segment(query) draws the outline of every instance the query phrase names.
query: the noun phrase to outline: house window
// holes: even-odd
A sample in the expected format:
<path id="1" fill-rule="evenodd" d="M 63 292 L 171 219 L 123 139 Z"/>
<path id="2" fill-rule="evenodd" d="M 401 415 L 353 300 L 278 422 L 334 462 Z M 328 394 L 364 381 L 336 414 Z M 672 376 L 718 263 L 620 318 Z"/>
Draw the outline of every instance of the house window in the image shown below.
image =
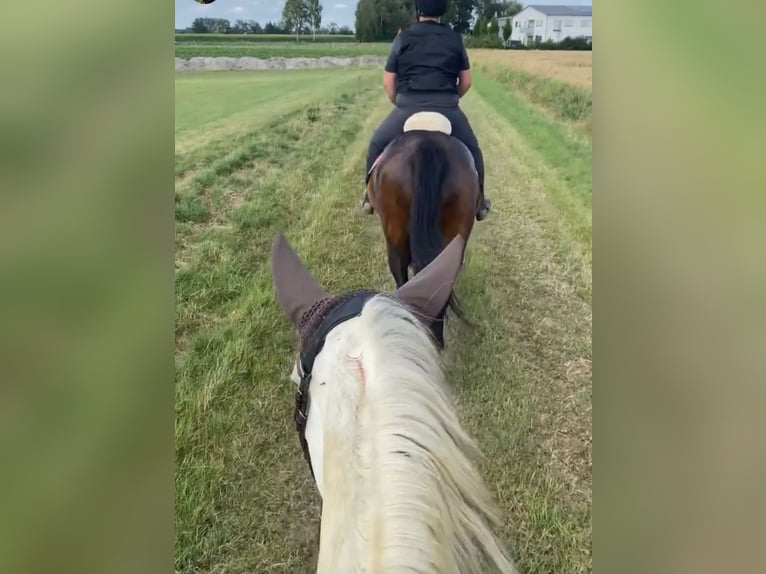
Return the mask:
<path id="1" fill-rule="evenodd" d="M 536 23 L 536 27 L 542 27 L 543 24 L 542 20 L 537 20 Z"/>
<path id="2" fill-rule="evenodd" d="M 572 27 L 573 25 L 573 20 L 571 19 L 566 19 L 564 23 L 565 25 L 565 27 Z"/>
<path id="3" fill-rule="evenodd" d="M 561 19 L 555 19 L 553 22 L 553 26 L 554 30 L 560 30 L 561 28 L 561 23 L 562 23 Z"/>
<path id="4" fill-rule="evenodd" d="M 535 43 L 541 43 L 542 41 L 542 36 L 540 35 L 536 35 L 535 38 Z"/>
<path id="5" fill-rule="evenodd" d="M 590 27 L 591 25 L 591 21 L 590 19 L 580 20 L 580 26 L 584 28 L 586 27 Z"/>
<path id="6" fill-rule="evenodd" d="M 520 23 L 518 22 L 520 21 L 515 21 L 514 23 L 516 28 L 518 28 Z"/>

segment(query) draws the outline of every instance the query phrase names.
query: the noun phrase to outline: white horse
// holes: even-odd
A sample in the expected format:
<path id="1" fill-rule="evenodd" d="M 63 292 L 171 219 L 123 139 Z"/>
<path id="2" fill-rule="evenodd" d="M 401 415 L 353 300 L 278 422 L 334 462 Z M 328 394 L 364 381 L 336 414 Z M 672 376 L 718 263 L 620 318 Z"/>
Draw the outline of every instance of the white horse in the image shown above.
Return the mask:
<path id="1" fill-rule="evenodd" d="M 292 375 L 297 384 L 305 378 L 309 401 L 305 437 L 313 473 L 323 502 L 317 574 L 459 574 L 516 571 L 502 544 L 492 531 L 500 520 L 491 497 L 472 461 L 479 451 L 460 425 L 445 379 L 439 353 L 424 318 L 433 317 L 444 307 L 462 263 L 464 243 L 458 236 L 431 265 L 392 295 L 368 293 L 354 301 L 330 297 L 317 284 L 282 236 L 278 237 L 271 258 L 277 298 L 284 312 L 302 332 L 303 349 Z M 335 311 L 313 321 L 318 331 L 306 334 L 307 316 L 324 307 Z M 316 355 L 305 360 L 312 344 Z"/>

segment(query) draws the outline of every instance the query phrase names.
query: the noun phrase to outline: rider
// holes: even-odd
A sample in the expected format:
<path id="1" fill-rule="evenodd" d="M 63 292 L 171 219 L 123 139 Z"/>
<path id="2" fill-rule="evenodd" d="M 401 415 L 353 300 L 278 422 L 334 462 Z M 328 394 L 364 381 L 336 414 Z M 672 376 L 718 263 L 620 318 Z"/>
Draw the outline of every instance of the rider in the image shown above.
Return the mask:
<path id="1" fill-rule="evenodd" d="M 459 100 L 471 87 L 470 65 L 461 35 L 439 21 L 447 9 L 448 0 L 415 0 L 418 22 L 402 32 L 395 39 L 385 67 L 383 82 L 386 94 L 395 107 L 373 134 L 367 153 L 366 182 L 374 162 L 390 142 L 401 134 L 406 120 L 413 114 L 420 111 L 438 111 L 449 119 L 452 125 L 452 134 L 463 142 L 471 152 L 478 173 L 481 199 L 476 218 L 479 222 L 486 217 L 491 205 L 484 195 L 484 170 L 483 157 L 476 138 L 466 117 L 459 106 Z M 361 205 L 364 212 L 373 213 L 365 190 Z"/>

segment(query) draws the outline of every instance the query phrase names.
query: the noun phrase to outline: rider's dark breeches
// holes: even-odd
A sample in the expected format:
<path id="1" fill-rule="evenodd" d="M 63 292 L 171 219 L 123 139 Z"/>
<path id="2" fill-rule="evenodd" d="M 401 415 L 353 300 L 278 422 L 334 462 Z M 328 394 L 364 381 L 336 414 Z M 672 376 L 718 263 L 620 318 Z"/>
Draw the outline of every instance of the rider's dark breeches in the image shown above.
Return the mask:
<path id="1" fill-rule="evenodd" d="M 406 120 L 413 114 L 419 111 L 436 111 L 446 116 L 452 124 L 452 134 L 463 142 L 472 154 L 477 169 L 481 191 L 484 191 L 484 167 L 483 156 L 474 133 L 463 111 L 458 106 L 447 108 L 443 107 L 428 109 L 420 108 L 414 109 L 395 107 L 374 132 L 368 149 L 365 179 L 375 160 L 390 142 L 401 134 Z"/>
<path id="2" fill-rule="evenodd" d="M 375 160 L 383 151 L 390 142 L 401 134 L 405 123 L 407 119 L 413 112 L 413 110 L 408 110 L 398 107 L 394 107 L 390 113 L 380 124 L 373 134 L 368 149 L 365 176 L 368 174 Z"/>

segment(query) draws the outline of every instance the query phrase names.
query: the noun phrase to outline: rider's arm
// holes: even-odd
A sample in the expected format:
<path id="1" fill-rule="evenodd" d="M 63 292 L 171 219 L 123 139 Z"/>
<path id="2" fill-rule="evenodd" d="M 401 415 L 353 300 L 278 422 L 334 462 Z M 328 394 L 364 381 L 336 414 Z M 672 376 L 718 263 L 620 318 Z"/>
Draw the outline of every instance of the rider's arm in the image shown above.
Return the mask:
<path id="1" fill-rule="evenodd" d="M 396 93 L 396 73 L 392 73 L 384 70 L 383 77 L 383 86 L 387 97 L 391 103 L 395 103 Z"/>
<path id="2" fill-rule="evenodd" d="M 471 73 L 470 69 L 465 69 L 460 72 L 458 78 L 458 94 L 461 98 L 467 93 L 471 86 L 472 82 Z"/>
<path id="3" fill-rule="evenodd" d="M 462 40 L 462 36 L 458 35 L 459 41 L 459 46 L 461 61 L 461 70 L 458 76 L 458 96 L 461 98 L 467 93 L 471 86 L 472 81 L 470 67 L 470 62 Z"/>
<path id="4" fill-rule="evenodd" d="M 392 44 L 391 50 L 384 69 L 383 78 L 383 85 L 387 98 L 393 103 L 395 103 L 396 91 L 396 80 L 398 68 L 398 59 L 401 42 L 401 36 L 397 35 Z"/>

